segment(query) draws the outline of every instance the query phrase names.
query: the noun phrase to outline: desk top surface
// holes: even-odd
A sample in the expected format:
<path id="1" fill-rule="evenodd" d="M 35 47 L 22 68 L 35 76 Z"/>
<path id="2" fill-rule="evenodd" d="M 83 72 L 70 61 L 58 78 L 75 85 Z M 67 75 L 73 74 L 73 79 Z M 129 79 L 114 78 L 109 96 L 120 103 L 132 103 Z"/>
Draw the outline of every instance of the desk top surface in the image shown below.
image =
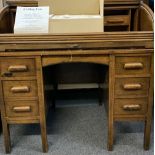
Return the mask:
<path id="1" fill-rule="evenodd" d="M 116 32 L 106 32 L 102 33 L 82 34 L 62 34 L 64 35 L 56 34 L 50 34 L 44 35 L 46 34 L 30 35 L 23 35 L 5 34 L 1 34 L 0 37 L 1 37 L 0 42 L 0 51 L 2 52 L 10 50 L 33 50 L 38 49 L 44 50 L 55 49 L 59 50 L 60 49 L 72 49 L 76 50 L 83 49 L 98 49 L 102 48 L 106 49 L 109 48 L 113 49 L 132 48 L 130 47 L 135 48 L 141 49 L 139 48 L 152 49 L 153 47 L 153 32 Z"/>

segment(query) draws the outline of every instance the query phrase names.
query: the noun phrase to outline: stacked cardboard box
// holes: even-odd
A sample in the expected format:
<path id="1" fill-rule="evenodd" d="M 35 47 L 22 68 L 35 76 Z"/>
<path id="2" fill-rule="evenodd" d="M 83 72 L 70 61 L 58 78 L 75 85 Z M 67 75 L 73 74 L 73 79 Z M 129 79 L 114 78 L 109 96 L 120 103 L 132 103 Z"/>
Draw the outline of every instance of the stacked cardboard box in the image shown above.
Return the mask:
<path id="1" fill-rule="evenodd" d="M 103 23 L 103 4 L 104 6 L 103 0 L 39 0 L 39 6 L 49 6 L 50 8 L 50 13 L 51 15 L 49 19 L 49 33 L 70 33 L 97 32 L 103 32 L 104 28 Z"/>

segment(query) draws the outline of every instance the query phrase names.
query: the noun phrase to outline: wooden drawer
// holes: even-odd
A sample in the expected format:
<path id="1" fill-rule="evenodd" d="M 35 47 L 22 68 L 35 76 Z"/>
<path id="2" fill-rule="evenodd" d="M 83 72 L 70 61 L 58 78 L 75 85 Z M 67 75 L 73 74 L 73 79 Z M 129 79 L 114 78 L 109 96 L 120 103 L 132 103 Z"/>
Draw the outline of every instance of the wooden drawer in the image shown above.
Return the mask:
<path id="1" fill-rule="evenodd" d="M 0 70 L 1 76 L 8 77 L 17 77 L 34 76 L 36 73 L 35 59 L 27 58 L 3 58 L 5 59 L 0 59 Z"/>
<path id="2" fill-rule="evenodd" d="M 116 68 L 115 66 L 116 75 L 136 75 L 145 74 L 149 74 L 150 70 L 150 66 L 151 64 L 150 56 L 138 56 L 140 57 L 134 56 L 136 57 L 132 56 L 125 56 L 127 57 L 121 56 L 123 57 L 119 56 L 121 57 L 116 57 Z"/>
<path id="3" fill-rule="evenodd" d="M 15 98 L 30 97 L 36 97 L 37 95 L 37 82 L 35 81 L 3 81 L 3 87 L 4 97 L 7 98 L 11 97 L 12 99 L 12 97 Z"/>
<path id="4" fill-rule="evenodd" d="M 7 117 L 27 117 L 38 116 L 39 113 L 38 108 L 38 102 L 36 101 L 7 101 L 5 102 L 6 108 L 6 113 Z"/>
<path id="5" fill-rule="evenodd" d="M 147 111 L 147 98 L 136 98 L 132 99 L 117 99 L 115 100 L 114 109 L 114 114 L 117 115 L 131 115 L 129 114 L 136 115 L 145 115 Z"/>
<path id="6" fill-rule="evenodd" d="M 140 96 L 144 96 L 148 95 L 149 87 L 149 78 L 118 78 L 117 80 L 116 78 L 115 87 L 115 96 L 116 98 L 122 96 L 130 96 L 135 97 Z"/>
<path id="7" fill-rule="evenodd" d="M 120 26 L 123 25 L 121 26 L 126 25 L 130 25 L 130 18 L 129 17 L 131 16 L 127 15 L 115 15 L 111 16 L 105 16 L 104 19 L 104 25 L 107 26 Z"/>

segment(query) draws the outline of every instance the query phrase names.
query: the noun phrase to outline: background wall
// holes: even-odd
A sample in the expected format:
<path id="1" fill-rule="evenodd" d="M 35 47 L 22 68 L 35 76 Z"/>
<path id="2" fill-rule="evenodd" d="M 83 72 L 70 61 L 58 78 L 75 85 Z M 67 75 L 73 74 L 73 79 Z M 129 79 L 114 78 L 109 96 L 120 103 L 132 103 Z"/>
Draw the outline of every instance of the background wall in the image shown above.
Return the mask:
<path id="1" fill-rule="evenodd" d="M 3 0 L 0 0 L 0 8 L 3 6 L 2 3 L 3 5 L 2 1 Z"/>

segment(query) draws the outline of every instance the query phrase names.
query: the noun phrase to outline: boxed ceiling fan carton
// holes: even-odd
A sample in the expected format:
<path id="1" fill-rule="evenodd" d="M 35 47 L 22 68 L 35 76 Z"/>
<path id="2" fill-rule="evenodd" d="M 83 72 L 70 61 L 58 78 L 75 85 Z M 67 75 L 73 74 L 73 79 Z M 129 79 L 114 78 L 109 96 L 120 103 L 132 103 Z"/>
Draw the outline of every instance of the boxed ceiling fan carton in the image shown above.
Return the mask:
<path id="1" fill-rule="evenodd" d="M 49 6 L 50 8 L 49 28 L 49 33 L 77 33 L 98 32 L 103 32 L 104 27 L 103 24 L 104 24 L 103 19 L 103 0 L 39 0 L 38 2 L 38 6 Z"/>

